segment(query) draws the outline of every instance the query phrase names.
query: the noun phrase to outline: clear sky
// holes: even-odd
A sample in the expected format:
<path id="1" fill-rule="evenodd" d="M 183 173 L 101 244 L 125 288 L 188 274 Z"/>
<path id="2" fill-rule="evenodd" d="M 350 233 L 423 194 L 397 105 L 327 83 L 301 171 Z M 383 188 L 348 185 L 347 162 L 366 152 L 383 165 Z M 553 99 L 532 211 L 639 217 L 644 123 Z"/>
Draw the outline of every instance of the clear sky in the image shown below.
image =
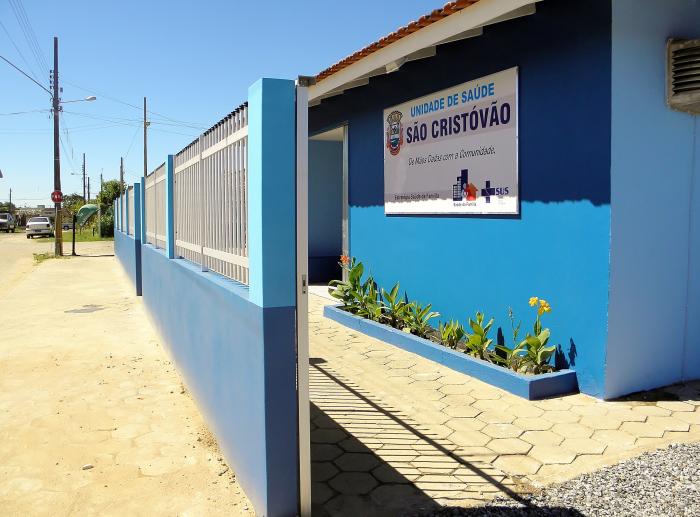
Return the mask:
<path id="1" fill-rule="evenodd" d="M 164 161 L 166 154 L 177 152 L 201 132 L 246 100 L 248 86 L 260 77 L 295 78 L 300 75 L 312 75 L 419 16 L 444 4 L 444 0 L 279 1 L 208 0 L 203 2 L 132 0 L 106 1 L 68 0 L 60 3 L 43 0 L 0 0 L 0 53 L 48 87 L 48 70 L 53 64 L 53 35 L 59 38 L 59 76 L 63 89 L 62 100 L 80 99 L 94 93 L 98 101 L 66 104 L 62 118 L 65 123 L 61 135 L 62 189 L 64 193 L 82 192 L 81 167 L 84 152 L 93 194 L 98 187 L 101 171 L 106 179 L 118 178 L 120 155 L 125 157 L 126 180 L 130 183 L 139 178 L 143 170 L 141 111 L 124 103 L 140 106 L 147 95 L 152 124 L 149 130 L 149 171 Z M 7 201 L 10 187 L 17 206 L 49 205 L 53 182 L 52 120 L 46 110 L 51 107 L 49 94 L 0 60 L 0 169 L 5 177 L 0 180 L 0 201 Z"/>

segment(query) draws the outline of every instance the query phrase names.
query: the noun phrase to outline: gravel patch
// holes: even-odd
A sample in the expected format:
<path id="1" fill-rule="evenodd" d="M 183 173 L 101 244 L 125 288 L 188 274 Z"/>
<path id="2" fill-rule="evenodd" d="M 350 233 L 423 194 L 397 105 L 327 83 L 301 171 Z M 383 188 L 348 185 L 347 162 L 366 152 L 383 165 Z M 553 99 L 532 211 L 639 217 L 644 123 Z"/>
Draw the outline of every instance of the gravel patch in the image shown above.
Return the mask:
<path id="1" fill-rule="evenodd" d="M 443 508 L 427 515 L 438 517 L 456 516 L 505 517 L 557 516 L 570 517 L 700 517 L 700 443 L 672 445 L 668 448 L 648 453 L 576 478 L 558 485 L 553 485 L 523 498 L 525 504 L 509 499 L 496 499 L 484 508 Z"/>

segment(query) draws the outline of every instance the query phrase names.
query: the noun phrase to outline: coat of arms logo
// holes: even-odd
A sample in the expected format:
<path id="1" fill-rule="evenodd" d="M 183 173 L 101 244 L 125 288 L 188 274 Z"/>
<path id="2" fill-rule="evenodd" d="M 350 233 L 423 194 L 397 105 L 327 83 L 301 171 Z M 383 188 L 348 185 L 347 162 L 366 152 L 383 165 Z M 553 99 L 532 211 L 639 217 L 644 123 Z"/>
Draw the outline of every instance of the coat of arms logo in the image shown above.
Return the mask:
<path id="1" fill-rule="evenodd" d="M 392 155 L 398 155 L 401 147 L 404 141 L 403 136 L 403 126 L 401 121 L 403 114 L 399 111 L 394 110 L 387 116 L 387 122 L 388 124 L 386 132 L 386 145 Z"/>

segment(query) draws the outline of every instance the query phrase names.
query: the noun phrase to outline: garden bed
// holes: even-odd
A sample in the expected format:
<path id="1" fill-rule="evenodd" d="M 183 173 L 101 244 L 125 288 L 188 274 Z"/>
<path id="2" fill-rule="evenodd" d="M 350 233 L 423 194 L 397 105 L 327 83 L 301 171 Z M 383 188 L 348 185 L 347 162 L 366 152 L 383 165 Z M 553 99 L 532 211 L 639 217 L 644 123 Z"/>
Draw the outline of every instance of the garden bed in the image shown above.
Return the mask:
<path id="1" fill-rule="evenodd" d="M 428 340 L 374 321 L 357 316 L 341 309 L 337 306 L 325 306 L 324 316 L 359 332 L 419 355 L 456 371 L 470 376 L 524 398 L 532 400 L 578 392 L 578 386 L 575 372 L 571 370 L 562 370 L 555 372 L 537 375 L 527 375 L 518 373 L 432 342 Z"/>

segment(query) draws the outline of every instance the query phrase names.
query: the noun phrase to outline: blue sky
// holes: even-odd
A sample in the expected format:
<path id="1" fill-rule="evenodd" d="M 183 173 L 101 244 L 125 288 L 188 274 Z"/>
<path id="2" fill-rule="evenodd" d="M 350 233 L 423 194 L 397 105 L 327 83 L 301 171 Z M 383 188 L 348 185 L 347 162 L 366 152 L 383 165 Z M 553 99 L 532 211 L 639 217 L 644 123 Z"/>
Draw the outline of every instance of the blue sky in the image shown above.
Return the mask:
<path id="1" fill-rule="evenodd" d="M 133 182 L 143 171 L 141 112 L 123 103 L 141 106 L 143 97 L 147 95 L 149 109 L 163 116 L 151 115 L 153 123 L 149 132 L 149 171 L 164 161 L 166 154 L 175 152 L 195 138 L 202 128 L 208 127 L 245 100 L 248 86 L 260 77 L 295 78 L 299 75 L 312 75 L 358 49 L 444 3 L 427 0 L 329 2 L 316 0 L 301 2 L 270 0 L 265 2 L 212 0 L 205 2 L 127 0 L 106 2 L 75 0 L 48 2 L 41 0 L 0 0 L 0 53 L 48 86 L 48 75 L 35 57 L 14 12 L 23 7 L 48 67 L 52 68 L 53 36 L 59 36 L 59 77 L 62 82 L 64 100 L 79 99 L 94 93 L 99 100 L 65 105 L 62 156 L 62 192 L 82 192 L 80 169 L 84 152 L 93 193 L 98 188 L 100 171 L 106 179 L 118 178 L 119 156 L 125 156 L 126 181 Z M 16 113 L 50 108 L 50 95 L 0 60 L 0 168 L 5 176 L 0 181 L 0 201 L 7 201 L 10 187 L 17 206 L 48 204 L 53 185 L 52 121 L 47 112 Z"/>

